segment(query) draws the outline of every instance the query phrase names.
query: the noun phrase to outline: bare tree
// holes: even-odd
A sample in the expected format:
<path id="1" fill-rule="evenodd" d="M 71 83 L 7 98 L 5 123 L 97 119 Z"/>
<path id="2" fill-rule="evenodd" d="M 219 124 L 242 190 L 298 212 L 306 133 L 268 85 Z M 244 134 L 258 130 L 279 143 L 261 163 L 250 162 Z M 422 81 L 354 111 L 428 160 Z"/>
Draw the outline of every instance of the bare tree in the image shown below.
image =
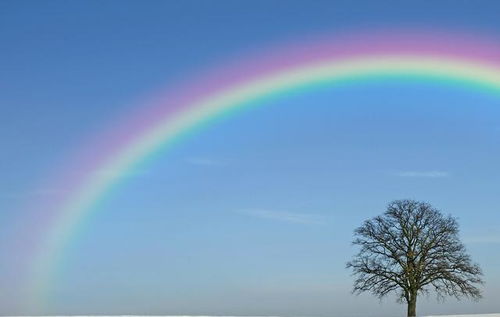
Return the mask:
<path id="1" fill-rule="evenodd" d="M 411 200 L 398 200 L 390 203 L 385 213 L 372 219 L 365 221 L 363 225 L 355 230 L 355 237 L 353 244 L 360 247 L 359 251 L 346 266 L 351 269 L 356 279 L 354 283 L 354 293 L 370 292 L 380 298 L 394 292 L 398 295 L 398 300 L 408 304 L 408 317 L 416 316 L 416 309 L 417 297 L 420 293 L 426 293 L 433 289 L 439 298 L 447 296 L 453 296 L 457 298 L 467 297 L 476 300 L 481 298 L 481 290 L 476 286 L 483 283 L 481 278 L 482 274 L 480 267 L 473 263 L 458 235 L 459 231 L 457 220 L 450 216 L 444 216 L 428 203 Z"/>

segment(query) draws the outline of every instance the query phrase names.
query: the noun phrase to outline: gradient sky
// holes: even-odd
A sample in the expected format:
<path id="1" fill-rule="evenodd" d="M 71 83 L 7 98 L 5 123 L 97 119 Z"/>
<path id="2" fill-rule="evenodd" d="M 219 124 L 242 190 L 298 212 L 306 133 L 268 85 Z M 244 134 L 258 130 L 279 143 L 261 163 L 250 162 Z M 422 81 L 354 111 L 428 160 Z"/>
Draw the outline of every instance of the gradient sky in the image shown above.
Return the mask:
<path id="1" fill-rule="evenodd" d="M 432 296 L 419 302 L 419 314 L 500 312 L 500 239 L 499 180 L 500 101 L 497 96 L 457 87 L 390 81 L 318 89 L 281 98 L 221 120 L 132 171 L 86 223 L 67 251 L 52 286 L 49 304 L 40 314 L 170 314 L 360 316 L 398 316 L 406 309 L 389 298 L 381 302 L 369 296 L 351 296 L 352 278 L 344 265 L 355 251 L 350 244 L 353 229 L 364 220 L 383 212 L 389 200 L 404 198 L 422 199 L 459 218 L 463 238 L 474 260 L 481 264 L 486 275 L 485 297 L 480 303 L 448 301 L 438 304 Z M 222 65 L 229 59 L 287 41 L 299 41 L 318 34 L 371 29 L 435 29 L 474 33 L 500 40 L 499 1 L 245 1 L 0 1 L 0 176 L 0 314 L 24 314 L 32 311 L 23 305 L 16 263 L 8 228 L 15 219 L 23 219 L 23 205 L 42 196 L 54 195 L 65 189 L 44 186 L 53 172 L 87 137 L 112 126 L 115 119 L 138 105 L 139 101 L 206 68 Z"/>

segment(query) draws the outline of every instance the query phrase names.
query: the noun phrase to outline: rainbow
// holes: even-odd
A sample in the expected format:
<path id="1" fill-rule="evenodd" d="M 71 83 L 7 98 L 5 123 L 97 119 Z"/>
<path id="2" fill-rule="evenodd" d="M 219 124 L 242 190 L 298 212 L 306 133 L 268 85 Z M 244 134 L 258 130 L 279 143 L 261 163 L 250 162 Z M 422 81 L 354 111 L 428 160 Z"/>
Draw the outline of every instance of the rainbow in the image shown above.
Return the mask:
<path id="1" fill-rule="evenodd" d="M 288 44 L 269 50 L 258 56 L 238 59 L 212 71 L 196 76 L 194 81 L 189 81 L 156 98 L 114 123 L 114 128 L 91 137 L 86 145 L 72 157 L 66 158 L 65 168 L 58 174 L 56 183 L 69 191 L 45 205 L 43 220 L 36 223 L 38 240 L 30 254 L 31 271 L 29 281 L 35 300 L 40 301 L 48 289 L 56 268 L 80 223 L 94 210 L 94 206 L 120 181 L 127 172 L 159 150 L 172 145 L 188 133 L 196 130 L 215 119 L 258 104 L 260 100 L 322 85 L 392 78 L 396 80 L 423 80 L 441 84 L 450 84 L 500 96 L 500 48 L 491 42 L 457 34 L 408 32 L 398 33 L 379 32 L 368 34 L 351 34 L 321 37 L 295 44 Z M 68 172 L 75 167 L 86 172 L 76 176 Z"/>

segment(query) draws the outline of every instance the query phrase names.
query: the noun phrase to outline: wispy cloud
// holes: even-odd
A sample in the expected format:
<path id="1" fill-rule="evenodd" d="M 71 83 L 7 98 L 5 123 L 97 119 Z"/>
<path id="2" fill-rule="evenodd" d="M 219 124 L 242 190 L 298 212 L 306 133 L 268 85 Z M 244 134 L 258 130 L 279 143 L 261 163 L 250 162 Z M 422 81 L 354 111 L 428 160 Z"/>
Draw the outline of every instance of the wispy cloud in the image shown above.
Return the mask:
<path id="1" fill-rule="evenodd" d="M 29 189 L 24 191 L 14 192 L 3 192 L 0 194 L 4 197 L 12 198 L 17 199 L 17 198 L 36 197 L 48 197 L 61 195 L 66 194 L 67 190 L 52 188 L 35 188 L 33 189 Z"/>
<path id="2" fill-rule="evenodd" d="M 191 157 L 186 159 L 186 162 L 192 165 L 203 166 L 223 166 L 228 164 L 229 162 L 228 160 L 218 159 L 209 158 L 203 157 Z"/>
<path id="3" fill-rule="evenodd" d="M 116 177 L 140 177 L 145 176 L 150 174 L 150 171 L 145 169 L 132 169 L 124 171 L 119 169 L 108 168 L 106 169 L 100 169 L 93 172 L 95 176 L 102 176 L 109 177 L 107 176 Z"/>
<path id="4" fill-rule="evenodd" d="M 35 189 L 30 192 L 31 195 L 36 196 L 54 196 L 66 193 L 67 191 L 67 190 L 52 188 L 38 188 L 40 189 Z"/>
<path id="5" fill-rule="evenodd" d="M 246 209 L 238 211 L 239 213 L 254 217 L 284 222 L 300 224 L 325 224 L 325 219 L 318 215 L 314 214 L 296 213 L 292 212 L 280 211 L 265 209 Z"/>
<path id="6" fill-rule="evenodd" d="M 451 175 L 447 172 L 441 171 L 403 171 L 396 174 L 400 177 L 417 178 L 443 178 L 448 177 Z"/>
<path id="7" fill-rule="evenodd" d="M 26 197 L 39 197 L 41 198 L 46 197 L 48 198 L 60 196 L 67 194 L 72 189 L 61 187 L 49 187 L 53 185 L 47 185 L 46 187 L 42 186 L 41 187 L 28 189 L 16 192 L 5 193 L 5 192 L 0 193 L 1 196 L 12 198 L 14 199 Z M 85 179 L 85 177 L 111 177 L 122 178 L 143 177 L 152 173 L 148 170 L 144 169 L 134 169 L 123 171 L 116 169 L 109 168 L 107 169 L 101 169 L 92 171 L 88 174 L 84 174 L 78 171 L 76 171 L 71 175 L 77 179 Z"/>
<path id="8" fill-rule="evenodd" d="M 483 235 L 464 237 L 463 241 L 468 244 L 500 244 L 500 234 L 493 234 L 491 235 Z"/>

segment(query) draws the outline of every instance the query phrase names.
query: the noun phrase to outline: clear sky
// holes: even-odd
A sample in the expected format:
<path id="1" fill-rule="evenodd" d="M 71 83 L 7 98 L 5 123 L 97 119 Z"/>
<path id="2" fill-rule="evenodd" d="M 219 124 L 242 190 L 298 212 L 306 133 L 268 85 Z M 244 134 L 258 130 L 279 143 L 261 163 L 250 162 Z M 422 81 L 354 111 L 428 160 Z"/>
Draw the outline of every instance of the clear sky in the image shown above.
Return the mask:
<path id="1" fill-rule="evenodd" d="M 474 260 L 482 265 L 485 275 L 485 298 L 477 303 L 422 299 L 418 306 L 421 314 L 439 313 L 500 312 L 500 212 L 498 203 L 500 174 L 500 101 L 497 96 L 457 87 L 390 81 L 323 88 L 264 102 L 261 106 L 215 122 L 126 176 L 128 180 L 107 197 L 68 248 L 52 288 L 49 304 L 40 314 L 171 314 L 355 316 L 398 316 L 405 311 L 390 298 L 381 302 L 368 296 L 351 296 L 352 278 L 344 265 L 355 251 L 350 244 L 353 229 L 364 220 L 383 212 L 388 201 L 403 198 L 426 200 L 438 208 L 459 218 L 463 238 Z M 500 40 L 499 1 L 121 1 L 0 1 L 0 226 L 0 314 L 22 314 L 31 311 L 22 307 L 16 265 L 8 229 L 14 218 L 23 217 L 21 205 L 64 189 L 41 187 L 52 171 L 90 135 L 112 126 L 115 119 L 155 92 L 240 54 L 318 34 L 356 30 L 420 28 L 472 32 Z"/>

